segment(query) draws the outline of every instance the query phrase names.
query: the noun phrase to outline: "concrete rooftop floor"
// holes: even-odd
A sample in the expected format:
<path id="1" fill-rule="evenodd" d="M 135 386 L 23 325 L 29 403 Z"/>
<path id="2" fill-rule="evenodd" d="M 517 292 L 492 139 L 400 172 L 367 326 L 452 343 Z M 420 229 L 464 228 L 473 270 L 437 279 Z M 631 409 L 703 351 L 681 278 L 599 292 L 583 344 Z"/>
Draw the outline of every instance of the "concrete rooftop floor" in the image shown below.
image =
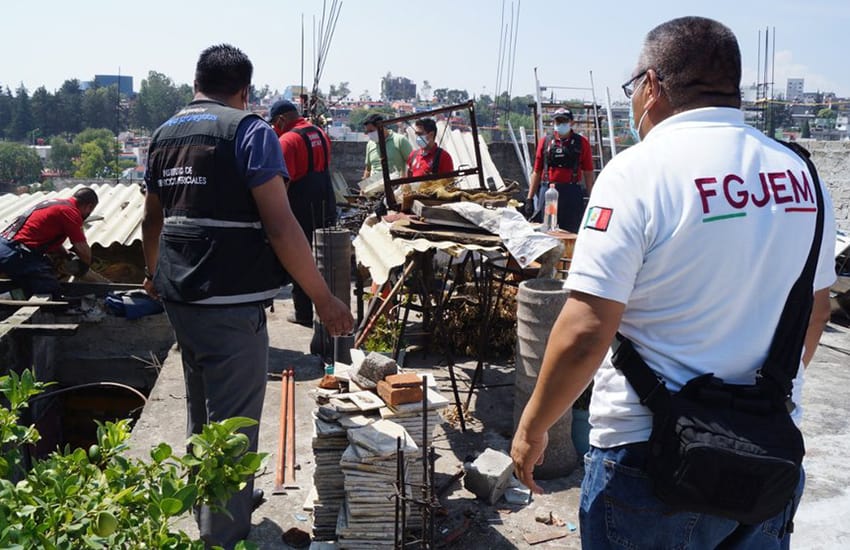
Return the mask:
<path id="1" fill-rule="evenodd" d="M 260 435 L 260 451 L 270 453 L 266 468 L 257 479 L 256 486 L 265 490 L 266 500 L 253 515 L 254 525 L 250 539 L 265 549 L 288 549 L 280 535 L 293 526 L 310 533 L 310 514 L 302 509 L 312 484 L 313 458 L 311 445 L 313 400 L 308 394 L 324 373 L 317 357 L 307 354 L 312 330 L 284 321 L 292 306 L 287 293 L 282 293 L 268 317 L 271 346 L 270 368 Z M 793 549 L 829 549 L 850 548 L 850 470 L 847 466 L 850 444 L 850 329 L 830 322 L 808 372 L 804 395 L 804 431 L 807 447 L 806 466 L 807 482 L 792 541 Z M 436 545 L 443 548 L 487 548 L 491 550 L 531 547 L 522 536 L 544 527 L 533 519 L 538 512 L 553 512 L 573 526 L 579 525 L 577 512 L 582 467 L 565 478 L 541 483 L 548 493 L 535 497 L 528 506 L 511 506 L 502 501 L 493 507 L 477 500 L 457 482 L 451 484 L 441 501 L 448 514 L 437 518 Z M 463 461 L 489 447 L 507 450 L 511 436 L 513 388 L 508 386 L 477 391 L 471 406 L 473 419 L 465 432 L 444 422 L 437 429 L 433 443 L 437 451 L 436 484 L 440 488 L 461 466 Z M 184 391 L 179 352 L 172 349 L 143 413 L 134 430 L 132 439 L 133 453 L 146 457 L 150 448 L 162 440 L 180 449 L 185 443 Z M 281 383 L 279 373 L 290 366 L 296 371 L 296 439 L 299 489 L 284 495 L 273 495 Z M 437 355 L 410 354 L 407 363 L 409 369 L 433 372 L 444 395 L 452 399 L 447 371 Z M 490 365 L 484 377 L 487 383 L 513 380 L 511 364 Z M 533 548 L 581 548 L 577 529 L 563 538 L 537 545 Z M 459 363 L 462 391 L 475 366 L 474 361 Z M 193 522 L 187 517 L 178 525 L 192 536 L 198 535 Z"/>

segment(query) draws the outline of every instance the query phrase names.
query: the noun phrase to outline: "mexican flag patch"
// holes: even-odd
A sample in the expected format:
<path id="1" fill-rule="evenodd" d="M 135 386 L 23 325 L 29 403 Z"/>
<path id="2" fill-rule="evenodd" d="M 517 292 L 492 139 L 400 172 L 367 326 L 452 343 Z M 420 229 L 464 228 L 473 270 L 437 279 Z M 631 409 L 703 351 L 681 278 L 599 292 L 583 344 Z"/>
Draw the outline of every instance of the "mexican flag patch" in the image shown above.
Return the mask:
<path id="1" fill-rule="evenodd" d="M 585 228 L 601 231 L 607 231 L 612 216 L 613 210 L 610 208 L 595 206 L 588 211 L 585 223 Z"/>

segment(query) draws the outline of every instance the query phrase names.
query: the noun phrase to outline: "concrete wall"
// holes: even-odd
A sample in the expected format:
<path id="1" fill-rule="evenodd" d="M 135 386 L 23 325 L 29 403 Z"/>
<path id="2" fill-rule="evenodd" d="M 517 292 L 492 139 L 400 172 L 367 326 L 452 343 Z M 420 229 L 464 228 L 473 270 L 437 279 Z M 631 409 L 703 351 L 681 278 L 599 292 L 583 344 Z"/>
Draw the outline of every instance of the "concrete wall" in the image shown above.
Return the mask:
<path id="1" fill-rule="evenodd" d="M 837 228 L 845 232 L 850 232 L 850 142 L 844 141 L 811 141 L 801 140 L 801 144 L 811 152 L 813 161 L 818 169 L 819 176 L 827 185 L 834 205 Z"/>

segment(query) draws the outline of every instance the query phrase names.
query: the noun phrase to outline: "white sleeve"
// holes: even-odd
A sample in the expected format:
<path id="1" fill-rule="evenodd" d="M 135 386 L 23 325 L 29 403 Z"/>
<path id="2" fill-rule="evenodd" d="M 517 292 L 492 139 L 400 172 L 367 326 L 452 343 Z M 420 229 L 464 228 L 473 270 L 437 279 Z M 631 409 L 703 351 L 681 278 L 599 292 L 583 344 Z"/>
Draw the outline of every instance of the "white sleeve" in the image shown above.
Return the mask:
<path id="1" fill-rule="evenodd" d="M 600 175 L 594 186 L 578 236 L 566 284 L 569 289 L 616 301 L 624 304 L 628 303 L 651 238 L 647 233 L 647 206 L 641 194 L 641 185 L 632 178 L 627 178 L 629 163 L 612 161 Z"/>
<path id="2" fill-rule="evenodd" d="M 824 206 L 824 216 L 823 237 L 821 245 L 819 258 L 814 281 L 814 290 L 820 290 L 829 287 L 836 281 L 835 264 L 835 253 L 836 231 L 834 212 L 833 205 L 828 191 L 825 185 L 821 181 L 821 187 L 823 192 Z"/>

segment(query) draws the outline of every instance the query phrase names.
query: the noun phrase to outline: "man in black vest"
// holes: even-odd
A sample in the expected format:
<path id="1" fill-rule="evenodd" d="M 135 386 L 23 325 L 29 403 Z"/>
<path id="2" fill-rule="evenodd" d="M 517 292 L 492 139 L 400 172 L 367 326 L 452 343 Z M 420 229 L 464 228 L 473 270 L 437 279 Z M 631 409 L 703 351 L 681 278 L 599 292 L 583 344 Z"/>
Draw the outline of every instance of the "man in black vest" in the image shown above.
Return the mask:
<path id="1" fill-rule="evenodd" d="M 160 127 L 152 138 L 146 175 L 147 194 L 142 229 L 146 269 L 145 290 L 162 300 L 181 348 L 188 403 L 188 434 L 200 433 L 204 424 L 242 415 L 259 421 L 266 383 L 268 344 L 265 308 L 272 301 L 284 279 L 284 268 L 314 300 L 319 316 L 331 334 L 349 333 L 354 323 L 348 308 L 331 294 L 311 258 L 310 249 L 290 209 L 284 184 L 288 176 L 275 134 L 262 118 L 246 110 L 253 66 L 245 54 L 230 45 L 216 45 L 202 52 L 196 67 L 194 100 Z M 231 548 L 250 533 L 253 481 L 226 503 L 227 514 L 215 514 L 205 505 L 196 513 L 202 539 L 208 544 Z M 259 428 L 257 424 L 243 431 L 249 438 L 249 450 L 256 451 Z"/>
<path id="2" fill-rule="evenodd" d="M 585 207 L 584 199 L 590 194 L 594 181 L 593 162 L 589 141 L 575 131 L 572 111 L 565 109 L 559 109 L 553 113 L 553 136 L 545 136 L 539 140 L 536 153 L 534 168 L 524 209 L 526 216 L 531 217 L 534 212 L 533 206 L 533 198 L 538 192 L 542 178 L 546 183 L 554 183 L 558 192 L 558 224 L 560 229 L 577 233 Z M 542 222 L 543 199 L 541 192 L 539 199 L 538 215 L 532 219 Z M 544 185 L 542 191 L 549 186 Z"/>
<path id="3" fill-rule="evenodd" d="M 278 136 L 287 169 L 290 175 L 287 193 L 291 208 L 310 243 L 315 229 L 329 227 L 336 223 L 336 207 L 329 167 L 330 161 L 330 142 L 325 132 L 302 117 L 293 103 L 287 100 L 280 100 L 271 105 L 269 120 Z M 293 282 L 292 294 L 294 313 L 287 320 L 305 326 L 312 327 L 313 305 L 309 297 L 297 283 Z"/>

